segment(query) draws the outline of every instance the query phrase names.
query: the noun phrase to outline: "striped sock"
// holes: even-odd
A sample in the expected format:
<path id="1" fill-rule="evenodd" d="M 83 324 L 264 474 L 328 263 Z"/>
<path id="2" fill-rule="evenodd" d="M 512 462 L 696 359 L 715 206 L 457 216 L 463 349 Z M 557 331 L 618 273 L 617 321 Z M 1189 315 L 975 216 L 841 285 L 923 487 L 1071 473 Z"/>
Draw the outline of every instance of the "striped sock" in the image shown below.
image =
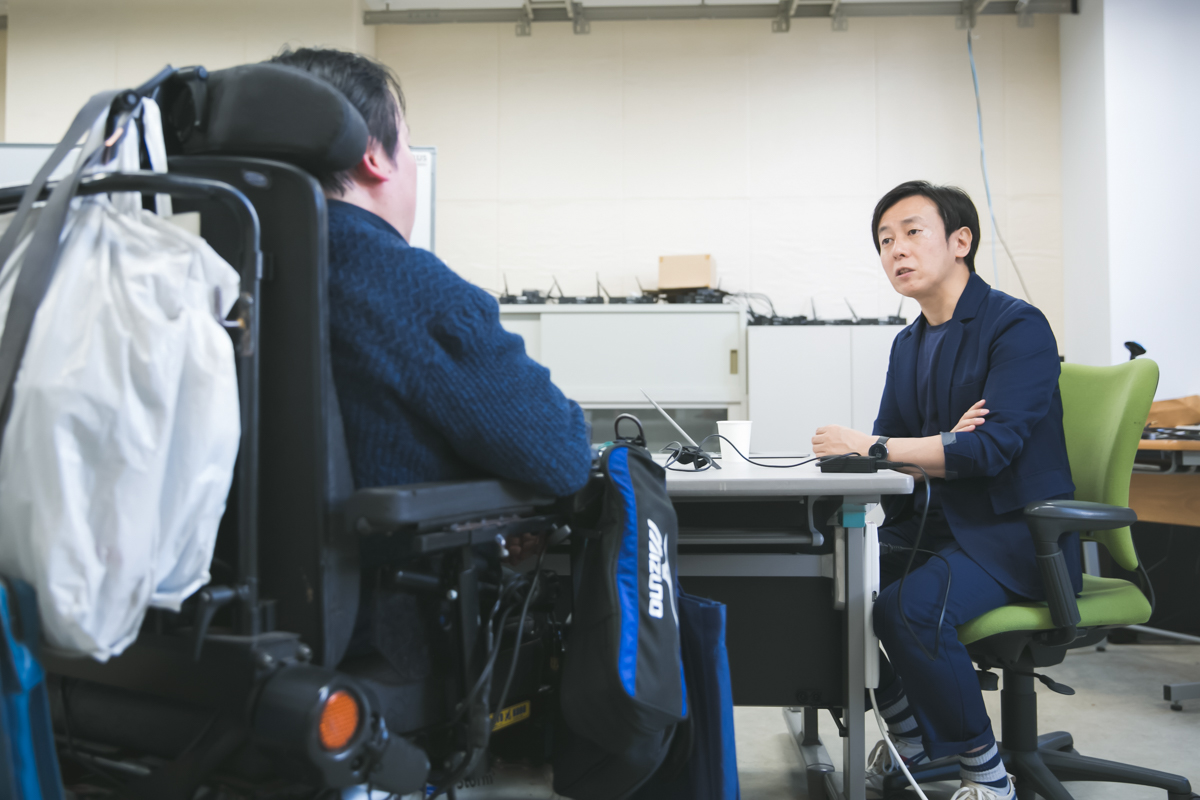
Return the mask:
<path id="1" fill-rule="evenodd" d="M 1003 797 L 1009 794 L 1009 777 L 994 739 L 990 746 L 985 749 L 975 751 L 969 754 L 960 754 L 960 779 L 967 781 L 991 788 Z"/>
<path id="2" fill-rule="evenodd" d="M 880 713 L 893 737 L 899 753 L 907 760 L 911 760 L 924 752 L 921 738 L 915 718 L 905 695 L 901 693 L 898 698 L 888 701 L 881 701 Z"/>

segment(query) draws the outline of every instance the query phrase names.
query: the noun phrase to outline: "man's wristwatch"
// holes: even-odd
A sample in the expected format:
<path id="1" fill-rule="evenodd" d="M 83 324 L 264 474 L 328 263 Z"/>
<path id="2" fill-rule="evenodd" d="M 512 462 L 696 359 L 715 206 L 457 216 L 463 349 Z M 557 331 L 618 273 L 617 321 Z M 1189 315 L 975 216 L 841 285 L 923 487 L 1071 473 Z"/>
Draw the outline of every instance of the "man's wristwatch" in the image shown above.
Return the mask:
<path id="1" fill-rule="evenodd" d="M 886 444 L 890 437 L 880 436 L 870 447 L 868 451 L 869 456 L 884 460 L 888 459 L 889 452 Z"/>

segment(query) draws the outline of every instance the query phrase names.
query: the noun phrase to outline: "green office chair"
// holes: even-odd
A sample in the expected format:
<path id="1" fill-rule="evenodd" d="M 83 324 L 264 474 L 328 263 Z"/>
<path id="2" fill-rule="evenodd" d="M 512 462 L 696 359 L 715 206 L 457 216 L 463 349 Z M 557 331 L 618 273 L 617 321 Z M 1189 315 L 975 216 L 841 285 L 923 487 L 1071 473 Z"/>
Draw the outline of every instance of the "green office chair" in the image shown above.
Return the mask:
<path id="1" fill-rule="evenodd" d="M 1083 593 L 1075 597 L 1058 540 L 1065 532 L 1080 531 L 1083 538 L 1103 543 L 1116 563 L 1130 571 L 1139 565 L 1129 526 L 1137 517 L 1128 505 L 1130 476 L 1138 444 L 1158 382 L 1158 366 L 1144 358 L 1108 368 L 1064 364 L 1060 380 L 1066 440 L 1078 500 L 1034 502 L 1024 509 L 1034 540 L 1047 601 L 1012 604 L 988 612 L 958 627 L 958 636 L 981 669 L 981 684 L 996 689 L 995 668 L 1003 671 L 1001 710 L 1002 757 L 1015 782 L 1018 800 L 1073 800 L 1060 781 L 1107 781 L 1159 787 L 1167 791 L 1169 800 L 1197 799 L 1185 777 L 1083 756 L 1074 750 L 1072 736 L 1067 731 L 1038 735 L 1035 677 L 1062 694 L 1074 692 L 1033 670 L 1062 663 L 1068 649 L 1097 643 L 1113 628 L 1147 622 L 1152 606 L 1137 586 L 1124 580 L 1083 575 Z M 956 758 L 912 770 L 919 782 L 954 779 L 959 772 Z M 885 793 L 901 792 L 906 784 L 902 773 L 885 780 Z"/>

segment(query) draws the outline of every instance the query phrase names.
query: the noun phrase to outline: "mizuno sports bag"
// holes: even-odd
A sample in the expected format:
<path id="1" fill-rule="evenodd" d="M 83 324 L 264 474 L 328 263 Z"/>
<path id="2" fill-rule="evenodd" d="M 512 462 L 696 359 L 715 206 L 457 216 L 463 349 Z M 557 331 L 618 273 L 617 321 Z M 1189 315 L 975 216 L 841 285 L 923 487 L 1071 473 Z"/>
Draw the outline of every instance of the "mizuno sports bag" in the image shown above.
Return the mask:
<path id="1" fill-rule="evenodd" d="M 623 753 L 644 737 L 661 737 L 687 717 L 687 698 L 682 665 L 677 590 L 672 568 L 676 559 L 677 519 L 665 487 L 665 472 L 644 448 L 620 440 L 603 453 L 600 463 L 602 487 L 595 530 L 576 530 L 583 540 L 572 567 L 576 587 L 571 628 L 566 647 L 561 689 L 562 714 L 568 727 L 610 753 Z"/>

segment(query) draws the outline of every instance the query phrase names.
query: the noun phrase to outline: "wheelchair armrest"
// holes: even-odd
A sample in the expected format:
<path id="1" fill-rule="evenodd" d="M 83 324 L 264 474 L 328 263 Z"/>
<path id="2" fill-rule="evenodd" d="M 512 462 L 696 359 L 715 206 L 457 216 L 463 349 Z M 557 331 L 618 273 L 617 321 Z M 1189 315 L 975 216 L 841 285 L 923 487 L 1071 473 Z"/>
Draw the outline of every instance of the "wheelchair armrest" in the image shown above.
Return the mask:
<path id="1" fill-rule="evenodd" d="M 1135 512 L 1127 508 L 1097 503 L 1069 500 L 1052 500 L 1033 503 L 1026 506 L 1024 513 L 1034 539 L 1037 561 L 1047 602 L 1053 623 L 1061 632 L 1061 643 L 1068 644 L 1076 638 L 1080 617 L 1074 591 L 1059 542 L 1060 537 L 1068 532 L 1106 530 L 1127 526 L 1137 519 Z"/>
<path id="2" fill-rule="evenodd" d="M 347 518 L 355 531 L 365 534 L 403 529 L 427 530 L 460 522 L 490 517 L 529 513 L 537 507 L 551 505 L 556 501 L 522 484 L 494 479 L 429 483 L 360 489 L 352 496 L 347 507 Z"/>

